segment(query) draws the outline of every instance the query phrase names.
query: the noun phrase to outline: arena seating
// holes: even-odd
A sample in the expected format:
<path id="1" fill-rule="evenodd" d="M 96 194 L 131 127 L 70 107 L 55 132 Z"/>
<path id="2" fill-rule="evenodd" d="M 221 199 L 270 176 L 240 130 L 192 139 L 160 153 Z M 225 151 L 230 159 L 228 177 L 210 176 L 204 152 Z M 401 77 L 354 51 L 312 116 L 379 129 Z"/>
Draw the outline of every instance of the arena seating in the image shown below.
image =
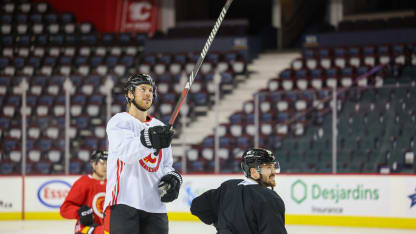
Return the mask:
<path id="1" fill-rule="evenodd" d="M 270 79 L 268 87 L 258 92 L 259 102 L 259 146 L 273 149 L 279 157 L 284 172 L 293 172 L 326 173 L 332 171 L 332 119 L 331 110 L 328 102 L 321 101 L 331 99 L 333 87 L 347 91 L 340 93 L 338 106 L 337 171 L 342 173 L 415 172 L 413 161 L 415 150 L 414 143 L 416 110 L 410 102 L 416 93 L 416 78 L 414 74 L 416 62 L 414 58 L 413 44 L 394 44 L 396 45 L 366 46 L 354 46 L 339 48 L 324 48 L 304 49 L 302 56 L 292 62 L 291 67 L 280 73 L 278 77 Z M 253 145 L 255 139 L 254 100 L 244 103 L 242 110 L 235 113 L 229 118 L 229 124 L 221 125 L 219 129 L 220 145 L 220 160 L 221 172 L 238 172 L 241 153 L 244 149 Z M 188 166 L 187 170 L 192 172 L 213 171 L 212 163 L 201 152 L 210 151 L 210 158 L 214 153 L 214 135 L 209 135 L 199 145 L 193 145 L 187 154 Z M 361 76 L 379 64 L 384 64 L 385 68 L 373 75 L 364 78 Z M 288 126 L 286 122 L 294 119 Z"/>
<path id="2" fill-rule="evenodd" d="M 33 3 L 29 1 L 5 2 L 1 9 L 0 26 L 0 106 L 2 110 L 0 114 L 1 162 L 0 173 L 5 174 L 21 173 L 21 128 L 22 116 L 19 110 L 22 105 L 22 97 L 18 87 L 24 78 L 30 84 L 27 93 L 27 117 L 28 135 L 26 147 L 28 154 L 26 172 L 32 174 L 63 173 L 65 137 L 65 91 L 63 87 L 64 81 L 69 77 L 74 87 L 70 97 L 70 173 L 78 174 L 89 170 L 88 156 L 94 149 L 107 147 L 105 128 L 107 111 L 106 104 L 106 93 L 102 86 L 108 78 L 114 82 L 110 114 L 124 111 L 125 100 L 122 88 L 124 79 L 129 73 L 138 72 L 151 73 L 158 85 L 159 95 L 152 109 L 155 116 L 167 123 L 184 85 L 180 86 L 180 79 L 190 73 L 200 53 L 178 54 L 165 53 L 161 54 L 143 53 L 143 49 L 148 38 L 143 34 L 121 33 L 99 33 L 90 22 L 77 22 L 75 16 L 70 13 L 57 14 L 48 3 Z M 188 96 L 188 117 L 192 118 L 205 113 L 210 109 L 214 92 L 213 77 L 215 73 L 220 73 L 222 95 L 230 91 L 225 87 L 236 85 L 235 74 L 244 74 L 247 61 L 238 51 L 209 53 Z M 181 124 L 178 120 L 175 128 L 180 135 Z"/>

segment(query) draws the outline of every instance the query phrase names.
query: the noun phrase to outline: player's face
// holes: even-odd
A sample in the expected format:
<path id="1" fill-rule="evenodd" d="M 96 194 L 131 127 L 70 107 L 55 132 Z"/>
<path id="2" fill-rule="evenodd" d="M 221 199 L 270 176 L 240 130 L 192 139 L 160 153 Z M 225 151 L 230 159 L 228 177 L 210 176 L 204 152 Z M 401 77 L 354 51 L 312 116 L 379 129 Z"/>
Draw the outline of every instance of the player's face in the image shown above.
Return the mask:
<path id="1" fill-rule="evenodd" d="M 134 94 L 134 100 L 139 107 L 145 110 L 147 110 L 151 107 L 153 100 L 153 88 L 151 85 L 147 84 L 143 84 L 136 86 Z"/>
<path id="2" fill-rule="evenodd" d="M 106 178 L 107 162 L 106 160 L 98 160 L 97 163 L 93 162 L 92 161 L 92 166 L 94 170 L 94 172 L 100 179 L 104 179 Z"/>
<path id="3" fill-rule="evenodd" d="M 261 182 L 266 186 L 276 187 L 275 186 L 276 184 L 275 179 L 275 175 L 277 172 L 276 167 L 276 163 L 266 163 L 268 164 L 264 164 L 260 165 L 261 177 Z"/>

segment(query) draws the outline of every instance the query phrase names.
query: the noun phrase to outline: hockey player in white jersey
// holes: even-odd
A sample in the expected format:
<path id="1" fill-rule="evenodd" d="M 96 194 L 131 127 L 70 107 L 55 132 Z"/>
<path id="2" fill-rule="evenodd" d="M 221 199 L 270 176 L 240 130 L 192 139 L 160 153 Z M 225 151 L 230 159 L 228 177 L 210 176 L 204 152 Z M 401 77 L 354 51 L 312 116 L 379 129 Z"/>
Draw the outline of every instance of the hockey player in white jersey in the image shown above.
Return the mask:
<path id="1" fill-rule="evenodd" d="M 117 234 L 168 234 L 168 218 L 164 202 L 171 202 L 177 198 L 182 180 L 181 174 L 173 169 L 172 149 L 170 145 L 174 132 L 159 120 L 148 115 L 147 111 L 151 106 L 157 94 L 154 81 L 148 74 L 134 74 L 128 77 L 125 89 L 125 94 L 129 111 L 117 114 L 110 119 L 106 129 L 109 143 L 107 167 L 107 183 L 104 207 L 105 212 L 104 229 L 106 233 Z"/>

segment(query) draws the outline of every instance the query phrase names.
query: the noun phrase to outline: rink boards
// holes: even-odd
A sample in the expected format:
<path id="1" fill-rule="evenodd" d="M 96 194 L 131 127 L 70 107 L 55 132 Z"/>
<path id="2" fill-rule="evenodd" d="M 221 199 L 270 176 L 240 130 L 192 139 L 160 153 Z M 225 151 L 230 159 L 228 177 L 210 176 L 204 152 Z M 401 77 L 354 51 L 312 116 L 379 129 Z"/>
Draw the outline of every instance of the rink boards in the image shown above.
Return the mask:
<path id="1" fill-rule="evenodd" d="M 280 175 L 276 177 L 277 185 L 276 190 L 285 201 L 286 209 L 286 224 L 305 224 L 374 227 L 409 228 L 416 229 L 416 178 L 413 174 L 409 176 L 393 175 L 292 175 Z M 72 184 L 79 176 L 28 176 L 24 178 L 17 176 L 1 176 L 0 181 L 1 190 L 0 195 L 0 220 L 26 219 L 30 220 L 41 219 L 61 219 L 59 212 L 59 207 L 62 203 Z M 170 220 L 185 220 L 194 221 L 199 220 L 190 214 L 189 209 L 192 199 L 207 190 L 218 187 L 223 181 L 233 178 L 243 178 L 239 175 L 185 175 L 183 183 L 178 200 L 167 205 Z M 97 203 L 98 210 L 101 204 Z"/>

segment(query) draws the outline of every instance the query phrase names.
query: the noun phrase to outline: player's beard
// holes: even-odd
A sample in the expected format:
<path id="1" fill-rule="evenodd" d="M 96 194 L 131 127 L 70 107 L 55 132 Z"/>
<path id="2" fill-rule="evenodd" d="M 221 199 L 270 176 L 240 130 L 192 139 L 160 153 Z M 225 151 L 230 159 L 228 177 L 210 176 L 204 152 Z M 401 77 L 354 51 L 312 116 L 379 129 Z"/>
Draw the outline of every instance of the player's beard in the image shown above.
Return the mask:
<path id="1" fill-rule="evenodd" d="M 270 175 L 266 177 L 265 175 L 261 175 L 261 180 L 260 180 L 263 185 L 267 187 L 275 187 L 276 183 L 275 181 L 275 177 L 274 175 Z"/>
<path id="2" fill-rule="evenodd" d="M 133 99 L 133 103 L 137 109 L 138 109 L 144 112 L 145 111 L 146 111 L 150 108 L 152 104 L 152 100 L 151 98 L 146 100 L 147 99 L 143 99 L 137 100 L 135 99 L 137 98 Z"/>

